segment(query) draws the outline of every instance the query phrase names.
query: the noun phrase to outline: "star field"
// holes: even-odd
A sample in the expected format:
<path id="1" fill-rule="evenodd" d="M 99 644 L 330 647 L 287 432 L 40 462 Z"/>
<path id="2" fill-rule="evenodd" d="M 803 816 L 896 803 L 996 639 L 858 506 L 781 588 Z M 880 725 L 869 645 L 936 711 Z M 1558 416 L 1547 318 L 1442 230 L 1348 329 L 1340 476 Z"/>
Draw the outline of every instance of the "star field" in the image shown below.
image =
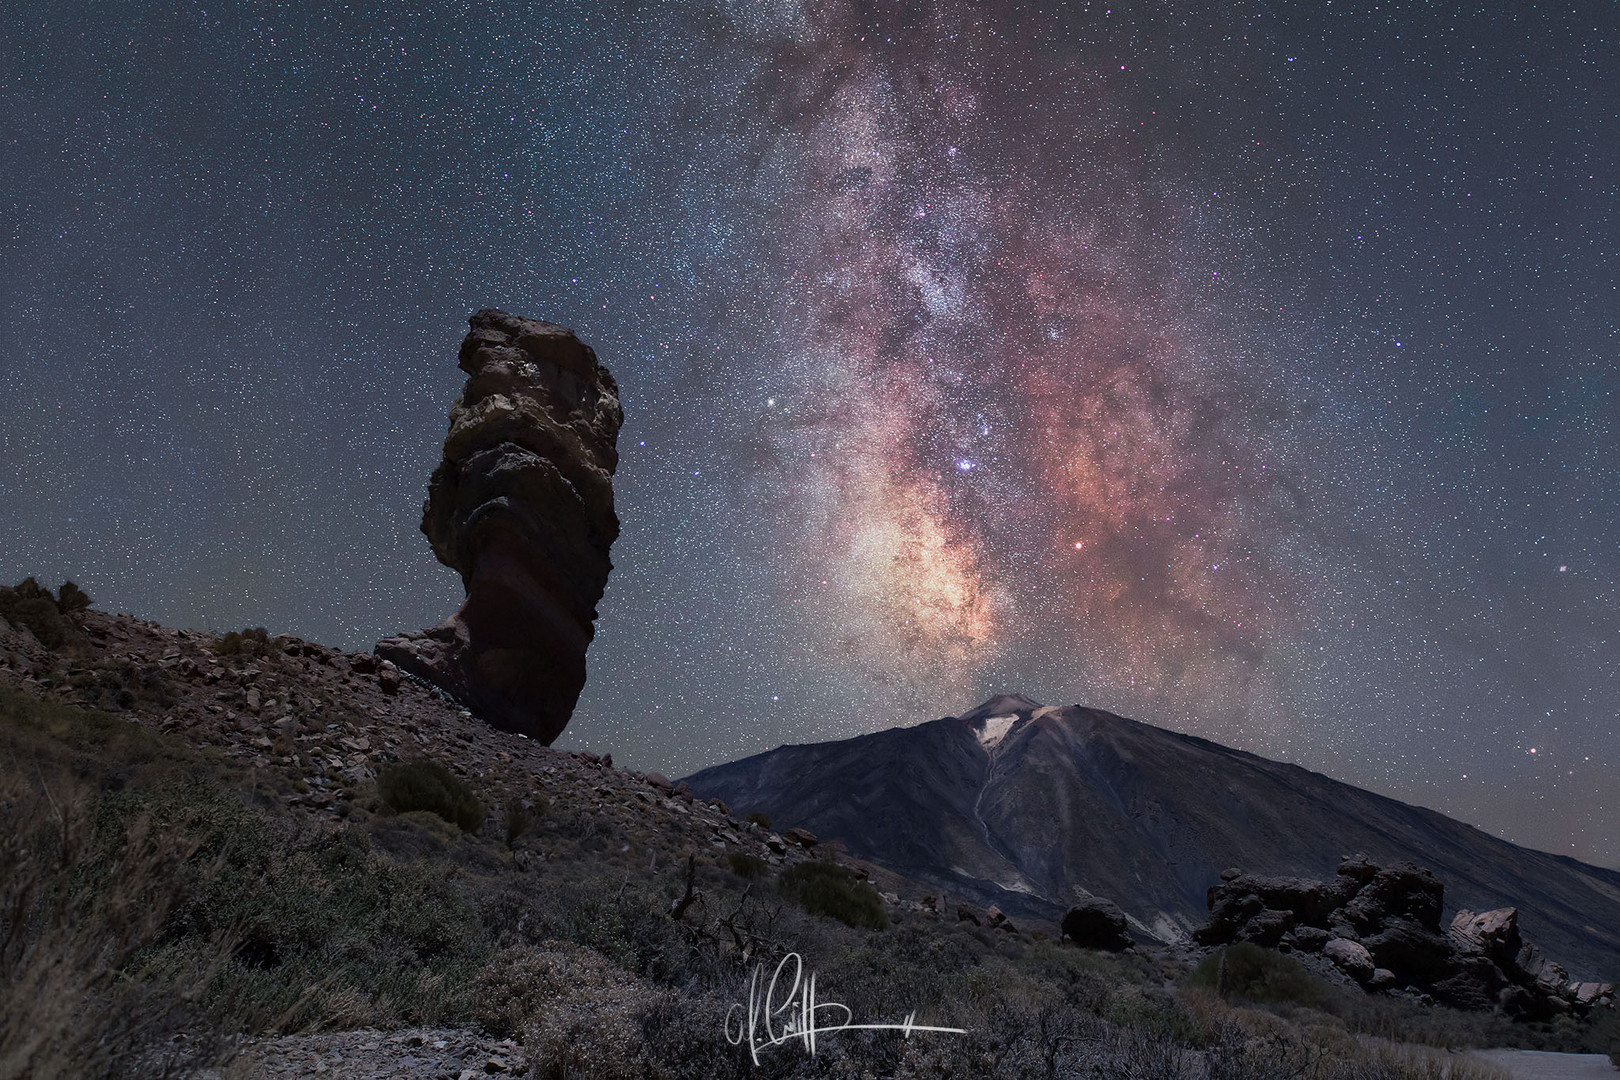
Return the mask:
<path id="1" fill-rule="evenodd" d="M 618 543 L 580 709 L 560 742 L 673 775 L 784 743 L 836 738 L 961 711 L 1002 690 L 1099 707 L 1278 758 L 1457 816 L 1520 843 L 1620 866 L 1620 343 L 1619 66 L 1614 6 L 1022 4 L 772 2 L 425 5 L 408 14 L 320 4 L 118 6 L 58 2 L 11 5 L 0 28 L 0 578 L 76 579 L 103 606 L 186 627 L 263 626 L 352 648 L 441 619 L 461 595 L 416 528 L 460 375 L 453 361 L 467 313 L 490 305 L 574 327 L 623 387 Z"/>

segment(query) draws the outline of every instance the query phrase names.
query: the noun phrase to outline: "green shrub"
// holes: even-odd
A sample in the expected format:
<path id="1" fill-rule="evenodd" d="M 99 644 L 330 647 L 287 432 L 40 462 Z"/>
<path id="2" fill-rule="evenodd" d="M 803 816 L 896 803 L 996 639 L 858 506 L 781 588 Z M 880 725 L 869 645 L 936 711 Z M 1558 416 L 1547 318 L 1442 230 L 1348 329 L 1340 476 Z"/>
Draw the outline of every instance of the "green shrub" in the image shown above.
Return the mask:
<path id="1" fill-rule="evenodd" d="M 59 590 L 56 605 L 60 613 L 65 614 L 82 611 L 88 608 L 92 599 L 72 581 L 65 581 Z"/>
<path id="2" fill-rule="evenodd" d="M 847 868 L 824 862 L 803 862 L 792 867 L 782 875 L 779 885 L 782 894 L 795 901 L 811 914 L 830 916 L 850 926 L 883 929 L 890 924 L 881 898 L 872 887 L 859 880 Z"/>
<path id="3" fill-rule="evenodd" d="M 1270 1004 L 1296 1004 L 1314 1007 L 1322 1006 L 1331 996 L 1330 987 L 1308 973 L 1294 958 L 1250 943 L 1241 942 L 1208 955 L 1187 979 L 1188 985 L 1215 990 L 1223 998 Z"/>
<path id="4" fill-rule="evenodd" d="M 222 636 L 212 647 L 217 655 L 255 655 L 265 650 L 268 645 L 268 634 L 264 628 L 249 628 L 239 632 L 233 631 Z"/>
<path id="5" fill-rule="evenodd" d="M 753 812 L 746 815 L 745 822 L 758 825 L 767 830 L 772 829 L 771 820 L 768 815 L 758 812 Z"/>
<path id="6" fill-rule="evenodd" d="M 757 879 L 762 877 L 768 872 L 769 864 L 762 858 L 746 852 L 733 851 L 727 853 L 727 861 L 731 870 L 735 875 L 747 879 Z"/>
<path id="7" fill-rule="evenodd" d="M 429 811 L 468 832 L 476 830 L 484 820 L 485 810 L 469 787 L 439 763 L 424 758 L 415 761 L 391 763 L 379 770 L 377 782 L 380 798 L 394 812 Z"/>
<path id="8" fill-rule="evenodd" d="M 66 643 L 69 627 L 63 618 L 57 602 L 48 589 L 42 587 L 30 576 L 14 587 L 0 588 L 0 617 L 29 630 L 42 645 L 52 650 L 59 649 Z"/>

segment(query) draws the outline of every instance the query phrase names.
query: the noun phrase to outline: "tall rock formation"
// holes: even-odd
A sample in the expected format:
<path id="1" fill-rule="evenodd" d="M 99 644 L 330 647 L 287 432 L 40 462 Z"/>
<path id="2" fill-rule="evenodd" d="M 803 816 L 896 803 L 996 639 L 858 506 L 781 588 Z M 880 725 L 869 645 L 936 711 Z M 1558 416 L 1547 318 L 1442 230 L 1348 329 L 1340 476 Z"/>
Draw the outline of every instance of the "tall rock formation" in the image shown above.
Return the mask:
<path id="1" fill-rule="evenodd" d="M 611 569 L 609 550 L 619 531 L 610 482 L 617 464 L 616 437 L 623 419 L 616 382 L 591 350 L 566 328 L 490 309 L 473 314 L 458 364 L 470 377 L 452 410 L 442 460 L 432 476 L 421 526 L 440 561 L 461 573 L 467 596 L 459 610 L 434 628 L 384 639 L 376 654 L 442 688 L 492 725 L 551 743 L 566 726 L 586 679 L 585 654 L 593 635 L 596 609 Z"/>

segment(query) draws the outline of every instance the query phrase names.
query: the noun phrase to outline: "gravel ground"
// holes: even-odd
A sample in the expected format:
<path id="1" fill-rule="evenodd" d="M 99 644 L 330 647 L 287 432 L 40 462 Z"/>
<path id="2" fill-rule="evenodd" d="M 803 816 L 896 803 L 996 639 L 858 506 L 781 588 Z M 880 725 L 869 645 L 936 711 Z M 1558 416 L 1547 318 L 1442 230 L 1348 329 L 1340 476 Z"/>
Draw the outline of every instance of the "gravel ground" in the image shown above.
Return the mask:
<path id="1" fill-rule="evenodd" d="M 1606 1055 L 1596 1054 L 1578 1054 L 1508 1049 L 1474 1050 L 1473 1055 L 1503 1069 L 1519 1080 L 1620 1080 L 1620 1070 L 1610 1063 Z"/>
<path id="2" fill-rule="evenodd" d="M 252 1080 L 278 1080 L 285 1077 L 321 1077 L 333 1080 L 470 1080 L 474 1078 L 521 1076 L 527 1069 L 521 1048 L 510 1040 L 493 1041 L 464 1030 L 423 1028 L 394 1032 L 365 1031 L 286 1036 L 250 1041 L 242 1056 L 252 1063 L 245 1075 Z"/>

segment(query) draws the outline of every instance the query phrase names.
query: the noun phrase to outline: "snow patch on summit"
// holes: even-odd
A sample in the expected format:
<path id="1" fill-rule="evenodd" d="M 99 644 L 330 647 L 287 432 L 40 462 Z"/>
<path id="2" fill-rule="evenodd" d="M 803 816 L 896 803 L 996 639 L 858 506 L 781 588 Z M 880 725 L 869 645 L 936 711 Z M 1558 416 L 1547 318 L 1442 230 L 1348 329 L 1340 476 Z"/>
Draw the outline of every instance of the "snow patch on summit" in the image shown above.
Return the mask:
<path id="1" fill-rule="evenodd" d="M 978 741 L 988 750 L 993 749 L 1004 739 L 1012 726 L 1019 718 L 1015 715 L 1003 715 L 986 718 L 977 734 Z"/>

